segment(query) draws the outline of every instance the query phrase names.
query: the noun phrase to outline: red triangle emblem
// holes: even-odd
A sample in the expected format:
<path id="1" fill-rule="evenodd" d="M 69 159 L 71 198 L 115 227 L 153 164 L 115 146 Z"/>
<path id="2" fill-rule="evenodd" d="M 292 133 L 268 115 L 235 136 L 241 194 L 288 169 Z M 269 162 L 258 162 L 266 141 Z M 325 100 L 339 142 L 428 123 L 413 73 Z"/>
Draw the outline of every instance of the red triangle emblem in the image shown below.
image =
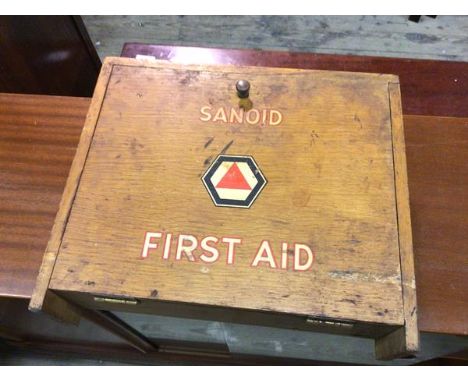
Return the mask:
<path id="1" fill-rule="evenodd" d="M 229 169 L 223 177 L 216 186 L 216 188 L 232 189 L 236 189 L 251 190 L 250 186 L 245 179 L 244 176 L 235 162 Z"/>

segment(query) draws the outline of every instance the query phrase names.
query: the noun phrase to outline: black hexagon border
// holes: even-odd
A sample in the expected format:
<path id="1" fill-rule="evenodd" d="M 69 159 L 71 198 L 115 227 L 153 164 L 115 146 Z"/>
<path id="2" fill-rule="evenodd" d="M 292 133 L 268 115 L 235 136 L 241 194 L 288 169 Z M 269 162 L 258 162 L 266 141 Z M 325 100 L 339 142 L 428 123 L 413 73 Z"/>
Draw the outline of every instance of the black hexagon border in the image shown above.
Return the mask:
<path id="1" fill-rule="evenodd" d="M 253 158 L 252 156 L 226 155 L 218 155 L 218 157 L 214 160 L 201 179 L 211 198 L 215 206 L 224 207 L 234 207 L 249 208 L 266 185 L 268 183 L 260 168 Z M 210 180 L 212 176 L 223 162 L 246 162 L 258 181 L 257 185 L 252 190 L 246 201 L 237 201 L 220 198 L 214 186 Z"/>

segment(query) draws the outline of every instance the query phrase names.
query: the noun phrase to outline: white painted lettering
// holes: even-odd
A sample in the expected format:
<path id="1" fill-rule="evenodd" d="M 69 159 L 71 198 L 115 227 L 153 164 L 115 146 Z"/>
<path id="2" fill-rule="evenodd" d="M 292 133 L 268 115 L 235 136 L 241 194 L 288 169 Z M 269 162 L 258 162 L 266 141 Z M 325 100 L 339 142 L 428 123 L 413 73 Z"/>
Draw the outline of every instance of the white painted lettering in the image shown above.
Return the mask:
<path id="1" fill-rule="evenodd" d="M 224 237 L 222 240 L 223 243 L 227 243 L 228 245 L 227 258 L 227 264 L 232 264 L 234 263 L 235 253 L 235 246 L 236 244 L 240 244 L 242 240 L 237 238 L 232 238 Z"/>
<path id="2" fill-rule="evenodd" d="M 260 262 L 264 262 L 268 263 L 271 268 L 275 269 L 277 268 L 273 254 L 272 250 L 268 241 L 267 240 L 263 240 L 257 253 L 252 263 L 252 267 L 257 267 Z"/>
<path id="3" fill-rule="evenodd" d="M 309 269 L 312 265 L 314 257 L 312 250 L 306 245 L 302 244 L 295 244 L 294 261 L 294 270 L 299 271 L 304 271 Z M 307 259 L 305 263 L 301 264 L 301 253 L 305 253 L 307 257 Z"/>
<path id="4" fill-rule="evenodd" d="M 197 248 L 198 244 L 198 241 L 196 237 L 192 235 L 187 235 L 181 234 L 178 239 L 178 242 L 176 254 L 176 260 L 180 260 L 182 256 L 182 253 L 186 253 L 185 254 L 190 261 L 195 261 L 195 256 L 194 258 L 193 251 Z M 188 241 L 191 243 L 187 245 L 186 245 L 184 241 Z"/>
<path id="5" fill-rule="evenodd" d="M 145 239 L 141 256 L 142 258 L 146 258 L 148 257 L 148 253 L 150 249 L 156 249 L 159 245 L 150 241 L 154 238 L 161 238 L 163 234 L 156 232 L 146 232 L 145 237 Z"/>
<path id="6" fill-rule="evenodd" d="M 218 243 L 218 239 L 216 237 L 212 236 L 208 236 L 201 240 L 201 247 L 205 252 L 200 257 L 201 260 L 207 263 L 212 263 L 218 260 L 219 256 L 219 252 L 217 248 L 214 247 L 209 245 L 209 242 Z M 212 256 L 207 256 L 206 252 L 210 253 L 211 255 Z"/>
<path id="7" fill-rule="evenodd" d="M 203 106 L 200 111 L 203 116 L 200 116 L 200 120 L 203 121 L 210 121 L 212 117 L 210 113 L 211 107 L 209 106 Z"/>

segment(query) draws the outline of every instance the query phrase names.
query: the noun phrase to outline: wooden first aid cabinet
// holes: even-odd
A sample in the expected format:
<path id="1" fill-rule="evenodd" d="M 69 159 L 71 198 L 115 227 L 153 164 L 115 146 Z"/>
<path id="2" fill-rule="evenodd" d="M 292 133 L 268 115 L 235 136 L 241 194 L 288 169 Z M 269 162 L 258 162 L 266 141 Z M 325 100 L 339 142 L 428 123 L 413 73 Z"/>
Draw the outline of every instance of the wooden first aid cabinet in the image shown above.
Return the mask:
<path id="1" fill-rule="evenodd" d="M 376 358 L 385 359 L 404 356 L 418 351 L 415 286 L 404 139 L 398 76 L 388 75 L 257 67 L 195 66 L 121 58 L 105 59 L 29 308 L 65 317 L 72 306 L 93 310 L 119 310 L 238 322 L 376 338 Z M 239 80 L 250 83 L 248 97 L 236 89 Z"/>

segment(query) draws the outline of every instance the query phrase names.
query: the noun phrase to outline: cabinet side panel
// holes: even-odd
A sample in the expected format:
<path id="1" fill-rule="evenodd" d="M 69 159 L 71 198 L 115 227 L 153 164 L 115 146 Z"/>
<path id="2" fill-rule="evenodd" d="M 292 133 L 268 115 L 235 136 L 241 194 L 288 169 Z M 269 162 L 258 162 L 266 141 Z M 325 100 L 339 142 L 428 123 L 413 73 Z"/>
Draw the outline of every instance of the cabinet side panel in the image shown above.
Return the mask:
<path id="1" fill-rule="evenodd" d="M 76 193 L 84 165 L 87 157 L 94 132 L 106 91 L 109 78 L 113 67 L 111 62 L 105 61 L 100 74 L 94 93 L 77 149 L 69 174 L 50 236 L 30 303 L 28 308 L 33 311 L 38 311 L 42 309 L 46 297 L 50 279 L 55 265 L 55 262 L 74 198 Z"/>
<path id="2" fill-rule="evenodd" d="M 400 262 L 402 278 L 403 310 L 405 327 L 381 339 L 376 342 L 376 356 L 380 359 L 388 359 L 415 353 L 419 348 L 419 334 L 417 324 L 417 314 L 415 274 L 409 201 L 405 145 L 400 90 L 398 83 L 389 83 L 389 98 L 391 114 L 393 150 L 394 156 L 395 179 L 400 256 Z"/>

